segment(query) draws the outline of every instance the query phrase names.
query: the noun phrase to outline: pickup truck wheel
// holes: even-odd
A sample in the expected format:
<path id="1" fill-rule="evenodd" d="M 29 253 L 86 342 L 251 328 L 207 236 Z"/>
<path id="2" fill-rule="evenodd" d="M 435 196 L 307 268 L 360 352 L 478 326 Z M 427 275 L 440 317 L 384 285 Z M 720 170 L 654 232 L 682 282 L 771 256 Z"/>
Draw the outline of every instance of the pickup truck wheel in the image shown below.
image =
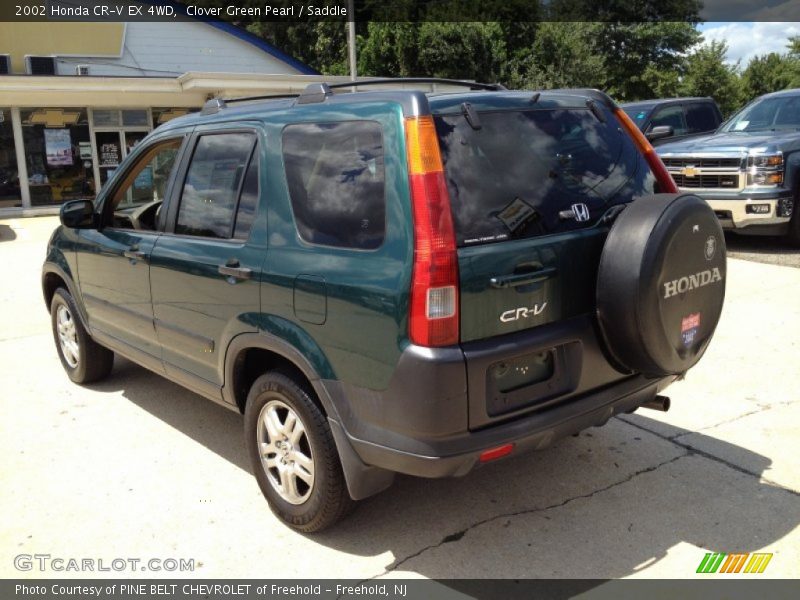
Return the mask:
<path id="1" fill-rule="evenodd" d="M 707 348 L 720 318 L 725 294 L 726 270 L 726 251 L 723 233 L 718 220 L 705 201 L 691 194 L 659 194 L 641 198 L 627 206 L 613 224 L 602 251 L 597 280 L 597 316 L 605 346 L 613 362 L 627 370 L 654 377 L 682 374 L 697 363 Z"/>
<path id="2" fill-rule="evenodd" d="M 83 326 L 78 314 L 74 300 L 66 289 L 58 288 L 54 294 L 51 304 L 51 321 L 54 338 L 58 354 L 66 373 L 73 382 L 83 384 L 100 380 L 108 376 L 113 366 L 114 356 L 113 352 L 94 341 Z"/>
<path id="3" fill-rule="evenodd" d="M 247 398 L 244 423 L 247 448 L 257 481 L 273 512 L 292 528 L 305 533 L 318 532 L 334 524 L 348 512 L 353 503 L 348 493 L 340 461 L 327 419 L 312 399 L 309 392 L 290 377 L 274 370 L 259 377 L 253 384 Z"/>

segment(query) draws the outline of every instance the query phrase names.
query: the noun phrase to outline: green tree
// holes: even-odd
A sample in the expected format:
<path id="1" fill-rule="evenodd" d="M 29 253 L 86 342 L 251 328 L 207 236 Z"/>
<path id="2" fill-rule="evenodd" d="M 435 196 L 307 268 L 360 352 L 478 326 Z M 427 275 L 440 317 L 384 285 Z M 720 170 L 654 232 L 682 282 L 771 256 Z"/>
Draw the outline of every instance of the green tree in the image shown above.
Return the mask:
<path id="1" fill-rule="evenodd" d="M 606 58 L 608 83 L 606 91 L 621 102 L 663 96 L 664 92 L 674 87 L 674 74 L 683 75 L 686 65 L 686 53 L 702 39 L 691 22 L 654 22 L 650 23 L 603 23 L 597 43 Z M 668 83 L 671 79 L 671 88 Z"/>
<path id="2" fill-rule="evenodd" d="M 603 58 L 605 90 L 617 99 L 623 101 L 667 96 L 676 94 L 679 81 L 685 70 L 686 56 L 702 37 L 696 29 L 702 2 L 697 0 L 555 0 L 551 0 L 546 4 L 545 17 L 560 22 L 560 26 L 572 28 L 591 18 L 596 26 L 591 33 L 593 39 L 582 41 Z M 544 56 L 545 62 L 558 59 L 554 56 Z M 576 58 L 584 55 L 584 51 L 576 51 Z M 584 70 L 574 66 L 579 73 Z M 587 57 L 591 62 L 595 57 Z"/>
<path id="3" fill-rule="evenodd" d="M 738 73 L 739 62 L 732 66 L 725 62 L 728 48 L 725 42 L 713 41 L 697 48 L 688 56 L 685 75 L 681 83 L 680 90 L 681 95 L 692 96 L 711 96 L 717 103 L 725 117 L 741 106 L 743 99 Z"/>
<path id="4" fill-rule="evenodd" d="M 500 80 L 506 61 L 506 49 L 503 30 L 497 22 L 426 22 L 419 24 L 418 37 L 419 65 L 422 74 L 434 77 L 460 78 L 491 82 Z"/>
<path id="5" fill-rule="evenodd" d="M 358 70 L 361 75 L 393 77 L 402 77 L 419 76 L 423 74 L 420 67 L 418 49 L 418 24 L 409 22 L 369 22 L 366 35 L 359 38 L 358 59 Z"/>
<path id="6" fill-rule="evenodd" d="M 556 22 L 546 22 L 541 24 L 536 33 L 536 38 L 531 48 L 513 61 L 508 79 L 510 86 L 517 88 L 539 89 L 569 87 L 586 87 L 605 88 L 607 83 L 606 59 L 597 44 L 598 33 L 603 24 L 580 22 L 572 23 Z"/>
<path id="7" fill-rule="evenodd" d="M 346 24 L 335 21 L 308 21 L 296 23 L 274 22 L 254 22 L 246 25 L 246 29 L 292 57 L 325 74 L 339 75 L 348 73 L 347 52 L 347 37 Z"/>
<path id="8" fill-rule="evenodd" d="M 701 38 L 691 23 L 612 23 L 564 22 L 542 22 L 536 33 L 536 40 L 525 57 L 513 60 L 508 79 L 512 85 L 528 87 L 599 87 L 621 101 L 678 95 L 680 80 L 686 69 L 686 52 Z"/>
<path id="9" fill-rule="evenodd" d="M 789 40 L 787 47 L 789 51 L 788 53 L 790 57 L 800 59 L 800 36 L 791 36 Z"/>
<path id="10" fill-rule="evenodd" d="M 742 74 L 742 89 L 746 99 L 751 99 L 766 93 L 790 88 L 797 74 L 797 60 L 788 55 L 780 55 L 774 52 L 765 55 L 752 57 Z"/>
<path id="11" fill-rule="evenodd" d="M 420 23 L 398 22 L 369 22 L 366 35 L 359 39 L 359 71 L 361 75 L 378 76 L 423 76 L 472 79 L 482 81 L 499 81 L 505 73 L 506 56 L 505 32 L 497 22 L 433 22 L 425 21 Z"/>

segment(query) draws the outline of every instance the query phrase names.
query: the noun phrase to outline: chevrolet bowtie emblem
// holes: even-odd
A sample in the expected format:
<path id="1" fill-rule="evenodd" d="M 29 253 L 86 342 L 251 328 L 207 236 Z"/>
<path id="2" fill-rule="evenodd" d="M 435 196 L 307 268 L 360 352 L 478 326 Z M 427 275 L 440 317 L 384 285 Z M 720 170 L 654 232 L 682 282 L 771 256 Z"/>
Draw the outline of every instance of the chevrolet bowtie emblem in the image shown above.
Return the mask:
<path id="1" fill-rule="evenodd" d="M 693 177 L 697 175 L 698 174 L 698 170 L 693 166 L 686 166 L 688 167 L 684 167 L 681 171 L 681 174 L 687 177 Z"/>

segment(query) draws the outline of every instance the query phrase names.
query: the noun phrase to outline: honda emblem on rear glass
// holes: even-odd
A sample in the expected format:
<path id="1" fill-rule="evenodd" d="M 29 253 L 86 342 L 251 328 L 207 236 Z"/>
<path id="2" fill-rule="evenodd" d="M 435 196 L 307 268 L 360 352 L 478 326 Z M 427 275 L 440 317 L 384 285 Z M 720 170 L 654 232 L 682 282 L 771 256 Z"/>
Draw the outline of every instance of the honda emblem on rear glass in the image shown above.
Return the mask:
<path id="1" fill-rule="evenodd" d="M 571 205 L 571 207 L 575 220 L 579 222 L 584 222 L 590 220 L 590 215 L 589 210 L 586 204 L 582 203 L 578 203 Z"/>

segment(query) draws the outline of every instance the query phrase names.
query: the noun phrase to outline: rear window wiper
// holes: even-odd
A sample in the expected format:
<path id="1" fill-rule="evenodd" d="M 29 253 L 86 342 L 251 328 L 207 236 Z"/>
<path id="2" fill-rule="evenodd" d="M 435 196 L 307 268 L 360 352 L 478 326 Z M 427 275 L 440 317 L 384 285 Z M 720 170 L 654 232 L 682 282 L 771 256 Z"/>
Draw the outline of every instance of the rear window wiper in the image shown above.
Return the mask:
<path id="1" fill-rule="evenodd" d="M 590 99 L 585 102 L 587 106 L 595 117 L 602 123 L 607 123 L 606 115 L 604 114 L 593 100 Z"/>
<path id="2" fill-rule="evenodd" d="M 480 130 L 482 126 L 478 113 L 474 109 L 470 103 L 464 102 L 461 106 L 462 113 L 465 118 L 467 122 L 473 130 Z"/>

